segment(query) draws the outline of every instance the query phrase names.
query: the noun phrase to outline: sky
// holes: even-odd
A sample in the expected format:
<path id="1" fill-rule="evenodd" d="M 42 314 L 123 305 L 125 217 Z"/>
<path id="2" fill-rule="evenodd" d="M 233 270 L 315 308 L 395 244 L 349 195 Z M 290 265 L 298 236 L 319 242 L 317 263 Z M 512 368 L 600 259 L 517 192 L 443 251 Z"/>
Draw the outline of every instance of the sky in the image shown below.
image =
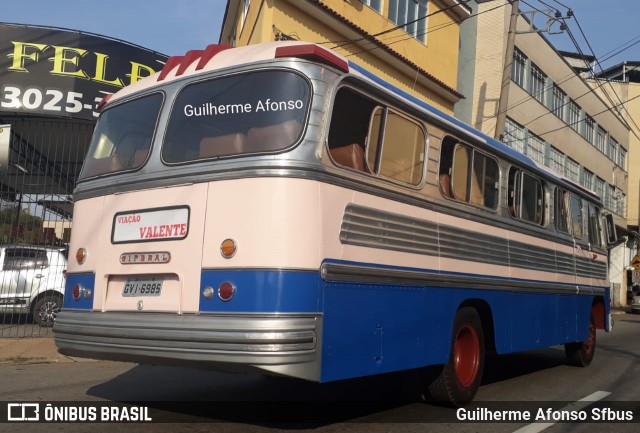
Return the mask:
<path id="1" fill-rule="evenodd" d="M 0 22 L 43 25 L 84 31 L 123 40 L 168 55 L 180 55 L 191 49 L 200 49 L 218 41 L 227 0 L 146 0 L 142 1 L 118 0 L 4 0 L 0 13 Z M 557 8 L 564 16 L 570 7 L 575 15 L 567 23 L 581 50 L 587 54 L 592 54 L 587 41 L 600 61 L 603 68 L 628 60 L 640 61 L 640 28 L 637 24 L 640 13 L 640 0 L 520 0 L 520 10 L 525 10 Z M 548 36 L 557 49 L 577 52 L 568 34 Z M 627 42 L 634 45 L 612 58 L 607 59 L 611 52 L 624 48 Z M 577 24 L 581 27 L 586 36 L 586 41 L 582 36 Z M 555 23 L 551 30 L 558 30 L 559 24 Z"/>

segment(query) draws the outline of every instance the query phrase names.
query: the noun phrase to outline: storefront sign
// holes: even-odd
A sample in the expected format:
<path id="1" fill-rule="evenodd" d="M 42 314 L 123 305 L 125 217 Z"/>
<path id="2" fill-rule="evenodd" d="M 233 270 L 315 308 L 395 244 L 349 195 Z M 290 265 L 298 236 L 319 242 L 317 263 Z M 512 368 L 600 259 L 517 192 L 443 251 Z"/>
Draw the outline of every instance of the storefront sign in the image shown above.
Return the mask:
<path id="1" fill-rule="evenodd" d="M 0 24 L 0 111 L 94 120 L 97 116 L 96 107 L 103 97 L 156 72 L 162 68 L 167 57 L 134 45 L 104 37 L 66 30 L 5 24 Z"/>

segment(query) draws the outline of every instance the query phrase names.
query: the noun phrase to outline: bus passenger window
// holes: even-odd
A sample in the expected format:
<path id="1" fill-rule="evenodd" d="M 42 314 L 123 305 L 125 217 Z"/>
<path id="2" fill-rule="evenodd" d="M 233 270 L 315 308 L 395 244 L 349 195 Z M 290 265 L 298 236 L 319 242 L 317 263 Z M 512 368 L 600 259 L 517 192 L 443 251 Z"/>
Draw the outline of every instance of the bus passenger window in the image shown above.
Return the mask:
<path id="1" fill-rule="evenodd" d="M 132 101 L 116 105 L 106 110 L 100 117 L 80 175 L 81 180 L 90 177 L 115 173 L 122 171 L 137 169 L 145 162 L 150 152 L 151 144 L 163 99 L 162 94 L 156 93 Z"/>
<path id="2" fill-rule="evenodd" d="M 588 209 L 588 228 L 589 242 L 592 246 L 599 247 L 603 247 L 600 223 L 600 212 L 598 208 L 591 204 L 589 204 Z"/>
<path id="3" fill-rule="evenodd" d="M 471 179 L 471 202 L 478 205 L 493 209 L 497 207 L 498 201 L 499 169 L 496 161 L 474 150 L 473 157 L 473 167 Z"/>
<path id="4" fill-rule="evenodd" d="M 458 145 L 455 150 L 452 172 L 452 190 L 454 198 L 464 201 L 468 201 L 468 192 L 469 176 L 468 178 L 471 157 L 471 153 L 468 148 Z"/>
<path id="5" fill-rule="evenodd" d="M 336 164 L 361 171 L 368 172 L 364 148 L 366 142 L 371 116 L 377 104 L 370 99 L 350 88 L 344 87 L 338 90 L 335 98 L 328 139 L 329 153 Z"/>
<path id="6" fill-rule="evenodd" d="M 297 144 L 301 139 L 311 100 L 310 84 L 298 74 L 287 71 L 261 70 L 194 82 L 185 86 L 177 96 L 170 115 L 162 151 L 162 161 L 172 164 L 183 163 L 204 159 L 283 151 Z"/>
<path id="7" fill-rule="evenodd" d="M 358 143 L 351 143 L 353 144 L 330 149 L 331 156 L 336 163 L 340 165 L 362 171 L 367 171 L 365 165 L 365 157 L 363 148 Z"/>
<path id="8" fill-rule="evenodd" d="M 215 157 L 223 155 L 231 155 L 243 152 L 246 144 L 246 135 L 242 133 L 233 133 L 219 136 L 207 136 L 201 139 L 200 146 L 199 157 L 202 158 Z"/>
<path id="9" fill-rule="evenodd" d="M 442 142 L 439 176 L 440 189 L 444 196 L 491 209 L 496 209 L 498 204 L 499 180 L 499 168 L 496 160 L 472 148 L 454 141 L 447 137 Z"/>
<path id="10" fill-rule="evenodd" d="M 543 189 L 542 182 L 538 179 L 527 173 L 516 168 L 512 168 L 509 177 L 509 200 L 508 204 L 510 214 L 515 218 L 531 222 L 539 225 L 543 225 L 543 211 L 544 213 L 543 198 L 544 194 Z"/>
<path id="11" fill-rule="evenodd" d="M 571 211 L 572 231 L 574 238 L 582 239 L 584 234 L 583 225 L 583 219 L 582 200 L 578 197 L 574 195 L 571 195 Z"/>
<path id="12" fill-rule="evenodd" d="M 555 212 L 555 226 L 558 231 L 565 233 L 570 233 L 569 216 L 569 200 L 570 194 L 566 191 L 556 187 L 555 192 L 555 206 L 554 204 Z"/>
<path id="13" fill-rule="evenodd" d="M 417 185 L 422 181 L 425 153 L 426 136 L 422 127 L 416 122 L 388 108 L 378 107 L 372 116 L 369 131 L 369 139 L 367 145 L 367 163 L 372 172 L 381 176 L 413 185 Z"/>
<path id="14" fill-rule="evenodd" d="M 288 143 L 295 142 L 300 135 L 302 128 L 302 124 L 296 120 L 289 120 L 284 122 L 261 127 L 256 127 L 250 128 L 247 134 L 247 151 L 251 152 L 268 151 L 277 150 L 281 147 L 283 142 Z"/>

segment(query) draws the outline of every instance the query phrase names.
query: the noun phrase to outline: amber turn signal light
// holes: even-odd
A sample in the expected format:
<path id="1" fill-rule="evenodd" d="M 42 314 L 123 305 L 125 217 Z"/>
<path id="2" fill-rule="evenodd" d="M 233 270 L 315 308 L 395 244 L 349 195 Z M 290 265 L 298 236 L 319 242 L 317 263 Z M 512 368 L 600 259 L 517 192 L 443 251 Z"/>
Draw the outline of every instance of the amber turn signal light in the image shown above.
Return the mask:
<path id="1" fill-rule="evenodd" d="M 236 254 L 237 250 L 237 246 L 236 242 L 232 239 L 227 238 L 229 239 L 226 239 L 221 243 L 220 250 L 222 256 L 227 259 L 231 258 Z"/>

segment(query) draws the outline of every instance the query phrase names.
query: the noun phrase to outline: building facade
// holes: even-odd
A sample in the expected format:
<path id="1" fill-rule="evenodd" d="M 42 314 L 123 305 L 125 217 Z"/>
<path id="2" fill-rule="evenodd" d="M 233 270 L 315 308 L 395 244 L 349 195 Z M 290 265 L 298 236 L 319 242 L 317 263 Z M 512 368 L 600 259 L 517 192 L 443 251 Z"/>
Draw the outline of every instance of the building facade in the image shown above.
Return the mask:
<path id="1" fill-rule="evenodd" d="M 627 226 L 627 201 L 629 194 L 629 172 L 630 127 L 628 123 L 607 98 L 615 98 L 612 90 L 601 82 L 586 79 L 583 71 L 591 69 L 587 63 L 590 59 L 557 51 L 543 34 L 532 26 L 522 13 L 517 12 L 512 57 L 504 59 L 508 48 L 512 8 L 506 0 L 503 8 L 495 8 L 498 1 L 473 3 L 473 13 L 478 16 L 462 29 L 463 37 L 475 37 L 474 44 L 462 45 L 459 82 L 465 82 L 467 99 L 458 103 L 455 112 L 456 116 L 487 134 L 499 138 L 511 147 L 598 194 L 620 230 L 625 233 Z M 611 254 L 610 277 L 613 284 L 614 304 L 622 305 L 626 303 L 626 260 L 632 246 L 623 243 Z M 500 101 L 506 90 L 508 97 Z M 503 87 L 504 76 L 509 78 Z"/>
<path id="2" fill-rule="evenodd" d="M 640 228 L 640 119 L 640 104 L 640 61 L 627 61 L 608 68 L 597 75 L 600 79 L 607 80 L 609 85 L 613 87 L 624 103 L 622 113 L 631 128 L 629 143 L 628 174 L 627 219 L 627 225 L 630 231 L 638 232 Z"/>
<path id="3" fill-rule="evenodd" d="M 284 39 L 294 39 L 323 44 L 393 84 L 452 115 L 455 104 L 464 97 L 457 89 L 457 81 L 460 23 L 470 16 L 470 9 L 465 3 L 453 0 L 228 0 L 219 43 L 239 46 Z"/>

